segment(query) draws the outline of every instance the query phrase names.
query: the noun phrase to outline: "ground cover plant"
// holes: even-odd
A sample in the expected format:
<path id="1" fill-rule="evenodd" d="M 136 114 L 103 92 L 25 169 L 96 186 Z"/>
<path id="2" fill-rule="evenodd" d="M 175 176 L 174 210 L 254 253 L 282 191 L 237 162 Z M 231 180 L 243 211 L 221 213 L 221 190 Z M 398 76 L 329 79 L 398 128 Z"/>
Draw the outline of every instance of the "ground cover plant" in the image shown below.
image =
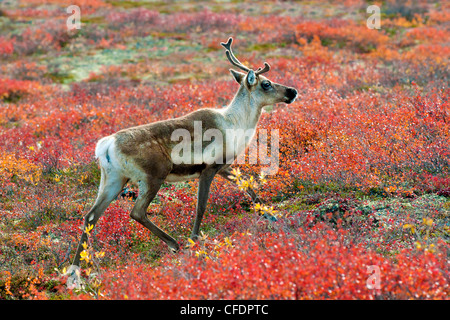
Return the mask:
<path id="1" fill-rule="evenodd" d="M 440 1 L 359 1 L 255 2 L 235 1 L 200 2 L 94 1 L 71 1 L 81 9 L 81 29 L 67 30 L 66 0 L 5 2 L 0 8 L 0 299 L 448 299 L 450 291 L 449 249 L 450 179 L 449 35 L 450 5 Z M 94 158 L 95 143 L 100 138 L 124 128 L 178 116 L 203 107 L 220 108 L 229 102 L 238 88 L 228 71 L 229 65 L 219 43 L 233 36 L 238 44 L 234 50 L 243 63 L 254 66 L 271 63 L 270 79 L 297 88 L 299 96 L 294 104 L 266 107 L 258 126 L 259 130 L 279 130 L 279 172 L 261 179 L 262 164 L 238 164 L 239 186 L 216 177 L 198 242 L 189 239 L 195 213 L 197 182 L 165 184 L 147 211 L 154 222 L 179 240 L 183 250 L 174 255 L 161 241 L 128 217 L 138 190 L 132 184 L 113 202 L 95 227 L 83 253 L 82 277 L 85 283 L 81 290 L 68 290 L 64 270 L 70 265 L 86 214 L 95 200 L 101 173 Z M 381 29 L 367 28 L 369 5 L 378 5 L 381 11 Z M 253 203 L 244 191 L 249 184 L 255 185 L 262 204 Z M 277 216 L 277 222 L 263 217 Z"/>

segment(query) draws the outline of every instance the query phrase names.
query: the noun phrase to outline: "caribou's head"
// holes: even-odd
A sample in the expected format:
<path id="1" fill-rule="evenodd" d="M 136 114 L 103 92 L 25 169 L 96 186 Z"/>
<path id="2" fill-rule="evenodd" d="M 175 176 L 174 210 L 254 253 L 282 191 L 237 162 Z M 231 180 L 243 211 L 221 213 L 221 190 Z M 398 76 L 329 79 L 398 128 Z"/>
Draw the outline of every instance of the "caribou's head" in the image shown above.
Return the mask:
<path id="1" fill-rule="evenodd" d="M 261 74 L 270 71 L 270 66 L 266 61 L 264 64 L 264 68 L 259 68 L 255 71 L 243 65 L 235 56 L 232 51 L 231 46 L 233 39 L 230 37 L 226 43 L 220 43 L 226 50 L 226 55 L 231 64 L 246 72 L 244 73 L 229 69 L 234 78 L 240 85 L 245 87 L 260 107 L 282 102 L 289 104 L 295 101 L 298 92 L 294 88 L 285 86 L 271 81 Z"/>

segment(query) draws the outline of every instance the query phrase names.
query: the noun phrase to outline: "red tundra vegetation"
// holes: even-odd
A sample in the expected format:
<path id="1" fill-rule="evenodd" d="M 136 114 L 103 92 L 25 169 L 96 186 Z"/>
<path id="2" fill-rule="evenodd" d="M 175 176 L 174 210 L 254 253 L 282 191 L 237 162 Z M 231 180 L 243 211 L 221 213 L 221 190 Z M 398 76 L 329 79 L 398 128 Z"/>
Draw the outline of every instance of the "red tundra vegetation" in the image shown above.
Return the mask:
<path id="1" fill-rule="evenodd" d="M 449 248 L 450 234 L 450 172 L 449 39 L 450 5 L 439 1 L 324 1 L 251 3 L 236 1 L 211 3 L 193 2 L 169 2 L 71 1 L 81 7 L 81 29 L 67 30 L 66 2 L 59 0 L 14 2 L 1 7 L 0 73 L 0 299 L 448 299 L 450 291 Z M 213 183 L 200 239 L 194 243 L 189 238 L 195 213 L 197 182 L 165 184 L 148 209 L 151 220 L 181 241 L 182 250 L 177 254 L 129 217 L 137 188 L 131 184 L 110 206 L 93 231 L 82 256 L 82 290 L 68 290 L 63 270 L 71 264 L 85 215 L 95 200 L 100 174 L 93 152 L 97 140 L 120 129 L 182 115 L 204 107 L 220 108 L 228 103 L 238 88 L 228 72 L 229 65 L 219 42 L 235 37 L 237 54 L 245 64 L 256 66 L 267 60 L 272 66 L 268 78 L 296 88 L 300 95 L 292 105 L 274 105 L 265 109 L 257 129 L 279 133 L 279 170 L 256 189 L 264 204 L 254 204 L 245 193 L 245 180 L 239 188 L 218 177 Z M 375 3 L 381 10 L 381 29 L 368 29 L 366 8 Z M 238 164 L 239 171 L 258 180 L 263 164 Z M 261 213 L 277 216 L 277 221 L 266 219 Z"/>

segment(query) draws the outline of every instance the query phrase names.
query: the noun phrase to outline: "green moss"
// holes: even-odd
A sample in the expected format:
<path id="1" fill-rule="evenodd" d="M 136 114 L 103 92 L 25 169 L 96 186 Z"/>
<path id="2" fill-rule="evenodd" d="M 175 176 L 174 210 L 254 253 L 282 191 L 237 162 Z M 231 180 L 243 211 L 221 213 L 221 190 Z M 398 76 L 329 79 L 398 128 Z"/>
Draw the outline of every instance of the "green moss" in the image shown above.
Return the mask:
<path id="1" fill-rule="evenodd" d="M 94 24 L 103 24 L 107 22 L 105 19 L 105 17 L 100 16 L 92 17 L 86 16 L 88 17 L 82 17 L 81 21 L 83 22 L 81 23 Z"/>
<path id="2" fill-rule="evenodd" d="M 255 43 L 246 48 L 247 53 L 248 52 L 261 51 L 269 51 L 274 50 L 282 46 L 280 43 L 272 44 L 274 43 Z"/>

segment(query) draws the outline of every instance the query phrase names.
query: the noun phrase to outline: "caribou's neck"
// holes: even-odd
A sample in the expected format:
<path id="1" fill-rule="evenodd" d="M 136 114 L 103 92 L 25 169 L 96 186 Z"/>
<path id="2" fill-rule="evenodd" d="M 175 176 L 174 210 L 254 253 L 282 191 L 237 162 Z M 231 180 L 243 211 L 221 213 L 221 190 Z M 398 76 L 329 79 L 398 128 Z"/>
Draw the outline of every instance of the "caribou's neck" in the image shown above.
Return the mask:
<path id="1" fill-rule="evenodd" d="M 242 85 L 241 86 L 229 105 L 223 110 L 223 114 L 226 120 L 231 123 L 234 128 L 245 129 L 255 129 L 258 122 L 261 114 L 261 108 L 256 102 L 253 98 L 248 90 Z"/>

